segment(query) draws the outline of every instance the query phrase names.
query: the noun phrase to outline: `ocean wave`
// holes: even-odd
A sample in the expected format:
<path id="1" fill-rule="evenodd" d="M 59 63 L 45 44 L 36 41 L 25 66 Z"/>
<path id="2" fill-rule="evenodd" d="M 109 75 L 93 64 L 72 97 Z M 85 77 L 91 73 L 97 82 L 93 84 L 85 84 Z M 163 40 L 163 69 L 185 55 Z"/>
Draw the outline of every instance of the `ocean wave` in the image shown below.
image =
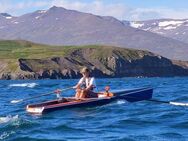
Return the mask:
<path id="1" fill-rule="evenodd" d="M 117 103 L 119 105 L 124 104 L 127 103 L 125 104 L 129 103 L 125 100 L 118 100 Z"/>
<path id="2" fill-rule="evenodd" d="M 35 83 L 22 83 L 20 84 L 10 84 L 9 87 L 26 87 L 33 88 L 39 84 Z"/>
<path id="3" fill-rule="evenodd" d="M 17 120 L 18 120 L 19 116 L 18 118 L 18 115 L 14 115 L 16 116 L 12 116 L 0 117 L 0 124 L 9 122 L 13 122 Z"/>
<path id="4" fill-rule="evenodd" d="M 30 121 L 26 119 L 22 119 L 19 115 L 14 115 L 16 116 L 7 115 L 9 116 L 1 117 L 0 118 L 0 140 L 3 140 L 12 138 L 14 134 L 16 134 L 18 129 L 22 129 L 22 130 L 34 127 L 37 127 L 38 125 L 37 123 Z"/>
<path id="5" fill-rule="evenodd" d="M 3 140 L 9 137 L 11 135 L 16 133 L 13 131 L 9 131 L 11 132 L 4 132 L 1 134 L 0 135 L 0 140 Z"/>

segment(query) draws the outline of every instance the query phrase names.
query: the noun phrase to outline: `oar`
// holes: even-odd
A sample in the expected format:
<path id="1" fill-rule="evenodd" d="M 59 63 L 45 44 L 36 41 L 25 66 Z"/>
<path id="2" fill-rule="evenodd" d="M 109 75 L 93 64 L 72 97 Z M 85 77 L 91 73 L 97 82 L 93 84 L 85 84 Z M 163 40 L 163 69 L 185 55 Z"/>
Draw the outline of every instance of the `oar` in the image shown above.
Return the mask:
<path id="1" fill-rule="evenodd" d="M 13 100 L 12 99 L 11 103 L 17 103 L 25 101 L 32 99 L 34 99 L 40 97 L 49 95 L 54 94 L 54 91 L 49 93 L 38 95 L 39 96 L 35 96 L 23 99 Z M 59 92 L 65 91 L 71 89 L 73 89 L 73 87 L 69 87 L 69 88 L 62 89 L 58 89 Z"/>
<path id="2" fill-rule="evenodd" d="M 188 106 L 188 103 L 177 102 L 171 101 L 165 101 L 153 99 L 139 99 L 136 97 L 131 96 L 127 95 L 126 98 L 134 99 L 137 100 L 133 102 L 139 101 L 144 101 L 142 100 L 148 101 L 161 103 L 173 105 L 178 106 Z M 133 101 L 130 101 L 126 99 L 128 102 L 132 102 Z"/>
<path id="3" fill-rule="evenodd" d="M 152 99 L 146 101 L 150 101 L 155 102 L 168 104 L 178 106 L 188 106 L 188 103 L 177 102 L 169 101 L 164 101 Z"/>
<path id="4" fill-rule="evenodd" d="M 137 99 L 136 97 L 128 96 L 126 98 L 136 99 L 138 101 L 144 101 L 142 100 L 148 101 L 161 103 L 173 105 L 178 106 L 188 106 L 188 103 L 177 102 L 169 101 L 165 101 L 153 99 Z"/>

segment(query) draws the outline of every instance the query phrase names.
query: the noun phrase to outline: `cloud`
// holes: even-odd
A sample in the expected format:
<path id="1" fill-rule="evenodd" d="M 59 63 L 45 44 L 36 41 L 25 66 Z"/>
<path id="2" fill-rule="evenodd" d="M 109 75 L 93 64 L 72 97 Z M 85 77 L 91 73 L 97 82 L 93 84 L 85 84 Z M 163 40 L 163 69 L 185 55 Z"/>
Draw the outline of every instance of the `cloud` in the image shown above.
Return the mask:
<path id="1" fill-rule="evenodd" d="M 112 16 L 122 20 L 124 19 L 124 16 L 128 11 L 130 9 L 121 3 L 109 4 L 103 2 L 103 0 L 95 0 L 90 3 L 84 2 L 82 2 L 78 0 L 74 1 L 68 0 L 50 0 L 42 1 L 44 0 L 30 1 L 31 2 L 25 1 L 21 1 L 15 4 L 16 3 L 11 2 L 11 0 L 1 0 L 0 3 L 0 12 L 6 12 L 17 16 L 26 13 L 26 9 L 29 11 L 27 12 L 31 12 L 31 7 L 33 11 L 43 9 L 47 9 L 53 6 L 57 6 L 62 7 L 69 9 L 76 10 L 83 12 L 92 13 L 97 15 L 108 16 Z"/>
<path id="2" fill-rule="evenodd" d="M 51 5 L 60 6 L 69 9 L 77 10 L 83 12 L 92 13 L 98 15 L 107 16 L 111 16 L 115 17 L 119 19 L 123 19 L 124 16 L 126 12 L 130 9 L 121 3 L 117 3 L 113 4 L 111 3 L 109 4 L 105 3 L 101 0 L 94 0 L 93 2 L 89 3 L 77 1 L 72 2 L 67 0 L 53 0 L 51 4 Z"/>
<path id="3" fill-rule="evenodd" d="M 25 14 L 27 12 L 31 12 L 33 10 L 44 7 L 48 7 L 50 5 L 46 2 L 38 0 L 40 1 L 29 1 L 31 2 L 26 1 L 22 1 L 15 3 L 11 1 L 13 0 L 1 0 L 0 3 L 0 13 L 5 12 L 5 13 L 9 13 L 14 15 L 18 15 Z"/>
<path id="4" fill-rule="evenodd" d="M 180 19 L 184 18 L 188 18 L 188 10 L 186 9 L 178 9 L 180 10 L 174 9 L 161 7 L 141 8 L 133 8 L 129 6 L 128 6 L 124 3 L 118 3 L 118 2 L 114 0 L 114 3 L 106 3 L 102 0 L 94 0 L 94 1 L 90 3 L 82 2 L 78 0 L 77 1 L 65 0 L 52 0 L 51 5 L 51 6 L 55 5 L 56 6 L 60 6 L 69 9 L 77 10 L 79 11 L 91 13 L 98 15 L 107 16 L 112 16 L 117 18 L 121 20 L 146 20 L 150 19 L 169 18 Z"/>
<path id="5" fill-rule="evenodd" d="M 166 18 L 179 19 L 183 19 L 188 18 L 188 14 L 187 16 L 188 10 L 184 9 L 178 10 L 167 8 L 138 8 L 136 9 L 135 9 L 131 11 L 130 12 L 130 17 L 128 18 L 135 20 L 142 20 L 153 19 Z"/>
<path id="6" fill-rule="evenodd" d="M 0 3 L 0 12 L 5 12 L 11 8 L 10 4 L 6 1 L 4 0 L 2 0 Z"/>
<path id="7" fill-rule="evenodd" d="M 0 3 L 0 12 L 6 12 L 15 15 L 19 15 L 23 14 L 37 10 L 41 10 L 51 8 L 49 7 L 56 6 L 63 7 L 68 9 L 77 10 L 83 12 L 91 13 L 97 15 L 108 16 L 112 16 L 121 20 L 146 20 L 150 19 L 167 18 L 176 18 L 174 19 L 188 18 L 188 10 L 186 9 L 182 9 L 176 10 L 178 9 L 163 8 L 159 7 L 157 8 L 153 7 L 149 8 L 135 8 L 128 6 L 124 3 L 114 0 L 114 2 L 108 3 L 103 0 L 94 0 L 91 2 L 84 2 L 80 0 L 39 0 L 35 1 L 35 0 L 28 1 L 24 1 L 20 0 L 19 2 L 15 3 L 12 2 L 12 0 L 1 0 Z"/>

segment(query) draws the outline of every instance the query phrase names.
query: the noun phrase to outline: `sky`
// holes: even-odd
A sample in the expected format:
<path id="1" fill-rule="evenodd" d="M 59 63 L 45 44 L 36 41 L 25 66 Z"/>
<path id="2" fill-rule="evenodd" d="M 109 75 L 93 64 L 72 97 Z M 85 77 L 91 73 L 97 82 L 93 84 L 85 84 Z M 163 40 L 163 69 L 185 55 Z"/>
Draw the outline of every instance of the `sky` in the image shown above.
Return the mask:
<path id="1" fill-rule="evenodd" d="M 112 16 L 120 20 L 128 20 L 133 21 L 138 20 L 142 20 L 157 19 L 164 18 L 183 19 L 188 18 L 188 0 L 0 0 L 0 13 L 6 13 L 10 14 L 14 16 L 18 16 L 38 10 L 46 10 L 53 6 L 63 7 L 68 9 L 77 10 L 83 12 L 91 13 L 96 15 L 107 16 Z"/>

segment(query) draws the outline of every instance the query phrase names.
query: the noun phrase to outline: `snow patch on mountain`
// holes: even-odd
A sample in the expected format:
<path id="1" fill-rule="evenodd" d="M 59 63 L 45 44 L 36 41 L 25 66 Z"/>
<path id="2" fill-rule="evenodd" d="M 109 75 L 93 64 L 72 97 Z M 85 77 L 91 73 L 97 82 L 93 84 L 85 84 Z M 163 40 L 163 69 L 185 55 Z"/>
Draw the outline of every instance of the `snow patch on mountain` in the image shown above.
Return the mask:
<path id="1" fill-rule="evenodd" d="M 178 27 L 174 26 L 168 26 L 163 28 L 165 30 L 177 29 L 176 28 Z"/>
<path id="2" fill-rule="evenodd" d="M 154 22 L 154 23 L 151 24 L 155 26 L 158 24 Z"/>
<path id="3" fill-rule="evenodd" d="M 0 13 L 0 15 L 7 19 L 11 19 L 14 18 L 10 15 L 6 13 Z"/>
<path id="4" fill-rule="evenodd" d="M 12 19 L 12 17 L 4 17 L 7 19 Z"/>
<path id="5" fill-rule="evenodd" d="M 126 21 L 126 23 L 123 21 L 125 25 L 127 25 L 136 28 L 146 31 L 147 31 L 159 34 L 164 36 L 170 38 L 181 41 L 187 43 L 188 43 L 188 19 L 155 19 L 157 20 L 140 21 L 131 21 L 128 25 L 128 21 Z"/>
<path id="6" fill-rule="evenodd" d="M 15 20 L 14 24 L 18 24 L 20 22 L 16 22 Z"/>
<path id="7" fill-rule="evenodd" d="M 130 22 L 130 26 L 135 28 L 139 28 L 144 26 L 144 24 L 135 22 Z"/>
<path id="8" fill-rule="evenodd" d="M 151 27 L 149 27 L 142 30 L 149 31 L 150 31 Z"/>
<path id="9" fill-rule="evenodd" d="M 169 26 L 170 25 L 174 25 L 179 26 L 185 22 L 186 21 L 162 21 L 164 22 L 159 22 L 158 26 L 159 25 L 161 27 Z"/>
<path id="10" fill-rule="evenodd" d="M 172 20 L 168 19 L 170 20 L 161 20 L 145 21 L 133 21 L 129 22 L 129 24 L 126 23 L 126 25 L 128 25 L 132 27 L 141 29 L 146 31 L 150 31 L 154 32 L 152 31 L 165 30 L 173 30 L 179 27 L 184 26 L 188 26 L 188 20 Z"/>
<path id="11" fill-rule="evenodd" d="M 39 10 L 38 13 L 43 14 L 41 13 L 46 13 L 48 11 L 44 10 Z"/>
<path id="12" fill-rule="evenodd" d="M 36 18 L 35 16 L 35 19 L 39 19 L 40 17 L 41 16 L 37 16 Z"/>
<path id="13" fill-rule="evenodd" d="M 153 32 L 161 35 L 162 35 L 166 34 L 165 33 L 161 31 L 155 31 L 157 32 Z"/>

